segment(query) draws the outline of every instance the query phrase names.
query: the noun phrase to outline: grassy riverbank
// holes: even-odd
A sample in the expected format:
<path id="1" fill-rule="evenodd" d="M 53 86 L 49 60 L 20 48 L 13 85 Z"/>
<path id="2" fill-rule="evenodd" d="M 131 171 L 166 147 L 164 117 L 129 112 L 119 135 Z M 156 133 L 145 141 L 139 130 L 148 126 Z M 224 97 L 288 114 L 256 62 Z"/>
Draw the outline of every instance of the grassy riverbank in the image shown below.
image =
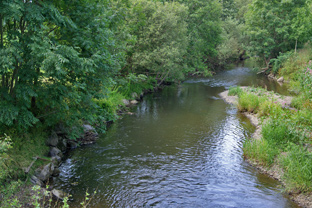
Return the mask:
<path id="1" fill-rule="evenodd" d="M 291 90 L 297 93 L 292 100 L 288 97 L 279 95 L 259 88 L 246 88 L 234 87 L 229 89 L 229 95 L 234 95 L 238 96 L 237 105 L 238 109 L 243 112 L 247 112 L 254 115 L 260 120 L 261 130 L 261 135 L 260 139 L 248 139 L 244 144 L 244 156 L 250 161 L 258 167 L 283 183 L 286 191 L 291 194 L 296 202 L 305 207 L 312 207 L 312 108 L 312 75 L 311 48 L 303 50 L 296 54 L 292 54 L 287 60 L 283 62 L 276 76 L 284 76 L 291 86 Z"/>

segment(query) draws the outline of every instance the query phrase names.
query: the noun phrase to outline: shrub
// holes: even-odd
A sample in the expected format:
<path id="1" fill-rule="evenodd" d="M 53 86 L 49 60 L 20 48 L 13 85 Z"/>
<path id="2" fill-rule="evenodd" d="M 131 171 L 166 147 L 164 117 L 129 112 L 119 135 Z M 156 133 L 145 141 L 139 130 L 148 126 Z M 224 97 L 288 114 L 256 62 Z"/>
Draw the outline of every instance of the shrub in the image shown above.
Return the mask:
<path id="1" fill-rule="evenodd" d="M 280 52 L 279 56 L 276 58 L 274 58 L 270 60 L 270 65 L 271 63 L 273 67 L 272 68 L 272 72 L 275 74 L 277 74 L 279 70 L 283 65 L 293 54 L 293 52 L 292 51 L 288 51 L 290 52 L 282 53 Z"/>

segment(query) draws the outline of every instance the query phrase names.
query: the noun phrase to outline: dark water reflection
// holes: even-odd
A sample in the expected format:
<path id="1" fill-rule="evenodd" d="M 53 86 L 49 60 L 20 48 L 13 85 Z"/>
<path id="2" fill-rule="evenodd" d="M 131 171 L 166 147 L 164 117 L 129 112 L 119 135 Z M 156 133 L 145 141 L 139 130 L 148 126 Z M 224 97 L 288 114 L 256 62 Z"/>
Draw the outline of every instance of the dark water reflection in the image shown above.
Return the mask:
<path id="1" fill-rule="evenodd" d="M 246 118 L 237 112 L 234 107 L 227 104 L 219 98 L 218 94 L 232 85 L 261 85 L 271 89 L 283 92 L 283 89 L 257 76 L 245 68 L 237 68 L 206 79 L 196 79 L 190 80 L 179 86 L 166 87 L 163 91 L 146 96 L 141 104 L 132 109 L 135 115 L 125 117 L 112 125 L 109 131 L 94 145 L 83 147 L 71 152 L 69 157 L 61 167 L 62 174 L 56 181 L 56 186 L 73 195 L 72 207 L 76 207 L 84 197 L 86 191 L 91 192 L 97 189 L 97 194 L 93 197 L 90 207 L 241 207 L 297 207 L 280 193 L 279 184 L 275 181 L 261 174 L 243 160 L 242 145 L 244 141 L 255 129 Z"/>

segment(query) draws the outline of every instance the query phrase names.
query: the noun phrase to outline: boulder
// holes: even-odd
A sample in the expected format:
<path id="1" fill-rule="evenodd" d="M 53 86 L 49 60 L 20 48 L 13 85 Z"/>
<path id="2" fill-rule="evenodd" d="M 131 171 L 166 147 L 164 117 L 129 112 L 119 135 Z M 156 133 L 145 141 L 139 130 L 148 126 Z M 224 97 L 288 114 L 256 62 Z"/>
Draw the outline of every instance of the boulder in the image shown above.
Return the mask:
<path id="1" fill-rule="evenodd" d="M 48 154 L 49 157 L 53 157 L 57 156 L 61 157 L 62 155 L 62 154 L 61 150 L 57 149 L 59 148 L 53 147 L 51 148 L 50 149 L 50 150 Z"/>
<path id="2" fill-rule="evenodd" d="M 52 163 L 54 163 L 54 165 L 58 166 L 59 165 L 61 161 L 61 157 L 57 155 L 51 158 Z"/>
<path id="3" fill-rule="evenodd" d="M 59 140 L 58 136 L 55 131 L 52 131 L 51 135 L 50 136 L 47 140 L 46 142 L 48 146 L 51 146 L 56 147 L 59 141 Z"/>
<path id="4" fill-rule="evenodd" d="M 268 78 L 272 79 L 276 79 L 275 78 L 273 74 L 269 74 L 268 77 Z"/>
<path id="5" fill-rule="evenodd" d="M 32 177 L 31 175 L 30 181 L 32 184 L 37 185 L 41 187 L 43 186 L 43 183 L 40 179 L 33 175 Z"/>
<path id="6" fill-rule="evenodd" d="M 139 97 L 137 93 L 135 92 L 134 91 L 131 95 L 132 99 L 138 99 Z"/>
<path id="7" fill-rule="evenodd" d="M 277 79 L 277 82 L 282 82 L 280 83 L 284 82 L 284 78 L 283 77 L 279 77 L 281 78 Z"/>
<path id="8" fill-rule="evenodd" d="M 92 132 L 94 136 L 98 136 L 98 134 L 94 127 L 90 126 L 92 125 L 84 124 L 83 127 L 84 133 L 89 133 L 87 132 L 91 133 Z"/>
<path id="9" fill-rule="evenodd" d="M 129 100 L 125 99 L 122 100 L 122 101 L 124 105 L 128 107 L 130 104 Z"/>
<path id="10" fill-rule="evenodd" d="M 62 200 L 67 196 L 69 196 L 64 192 L 60 190 L 54 189 L 50 192 L 54 195 L 53 196 L 60 200 Z"/>
<path id="11" fill-rule="evenodd" d="M 78 142 L 73 140 L 68 140 L 67 143 L 67 147 L 70 149 L 76 149 L 78 146 Z M 85 137 L 82 137 L 82 141 L 84 138 Z"/>
<path id="12" fill-rule="evenodd" d="M 138 103 L 138 101 L 136 100 L 132 100 L 129 102 L 133 105 L 139 104 Z"/>
<path id="13" fill-rule="evenodd" d="M 60 172 L 59 168 L 54 168 L 54 170 L 52 174 L 53 178 L 54 177 L 60 176 L 59 175 L 61 171 Z"/>
<path id="14" fill-rule="evenodd" d="M 42 181 L 43 182 L 47 181 L 51 176 L 52 175 L 55 168 L 55 165 L 52 163 L 50 163 L 45 166 L 44 167 L 36 177 Z"/>

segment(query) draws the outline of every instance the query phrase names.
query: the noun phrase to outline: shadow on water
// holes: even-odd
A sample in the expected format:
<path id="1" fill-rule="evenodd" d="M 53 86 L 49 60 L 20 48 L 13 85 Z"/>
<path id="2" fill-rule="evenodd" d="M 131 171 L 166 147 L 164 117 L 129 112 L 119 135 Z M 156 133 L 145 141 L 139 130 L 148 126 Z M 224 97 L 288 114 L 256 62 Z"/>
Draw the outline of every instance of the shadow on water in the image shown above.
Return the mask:
<path id="1" fill-rule="evenodd" d="M 61 174 L 56 180 L 56 187 L 70 193 L 73 197 L 71 204 L 74 207 L 79 205 L 79 201 L 83 200 L 86 190 L 90 193 L 97 189 L 97 193 L 92 200 L 89 207 L 239 207 L 297 207 L 280 193 L 279 183 L 261 174 L 247 163 L 243 159 L 242 145 L 245 139 L 249 138 L 255 129 L 247 118 L 237 112 L 236 108 L 227 104 L 219 98 L 218 94 L 233 85 L 249 85 L 262 86 L 266 85 L 268 89 L 280 90 L 281 88 L 257 76 L 246 68 L 236 68 L 206 79 L 195 79 L 189 80 L 179 86 L 166 87 L 163 91 L 146 96 L 142 103 L 132 109 L 135 114 L 126 116 L 112 125 L 109 131 L 99 139 L 95 145 L 87 146 L 72 151 L 69 158 L 60 166 Z"/>

